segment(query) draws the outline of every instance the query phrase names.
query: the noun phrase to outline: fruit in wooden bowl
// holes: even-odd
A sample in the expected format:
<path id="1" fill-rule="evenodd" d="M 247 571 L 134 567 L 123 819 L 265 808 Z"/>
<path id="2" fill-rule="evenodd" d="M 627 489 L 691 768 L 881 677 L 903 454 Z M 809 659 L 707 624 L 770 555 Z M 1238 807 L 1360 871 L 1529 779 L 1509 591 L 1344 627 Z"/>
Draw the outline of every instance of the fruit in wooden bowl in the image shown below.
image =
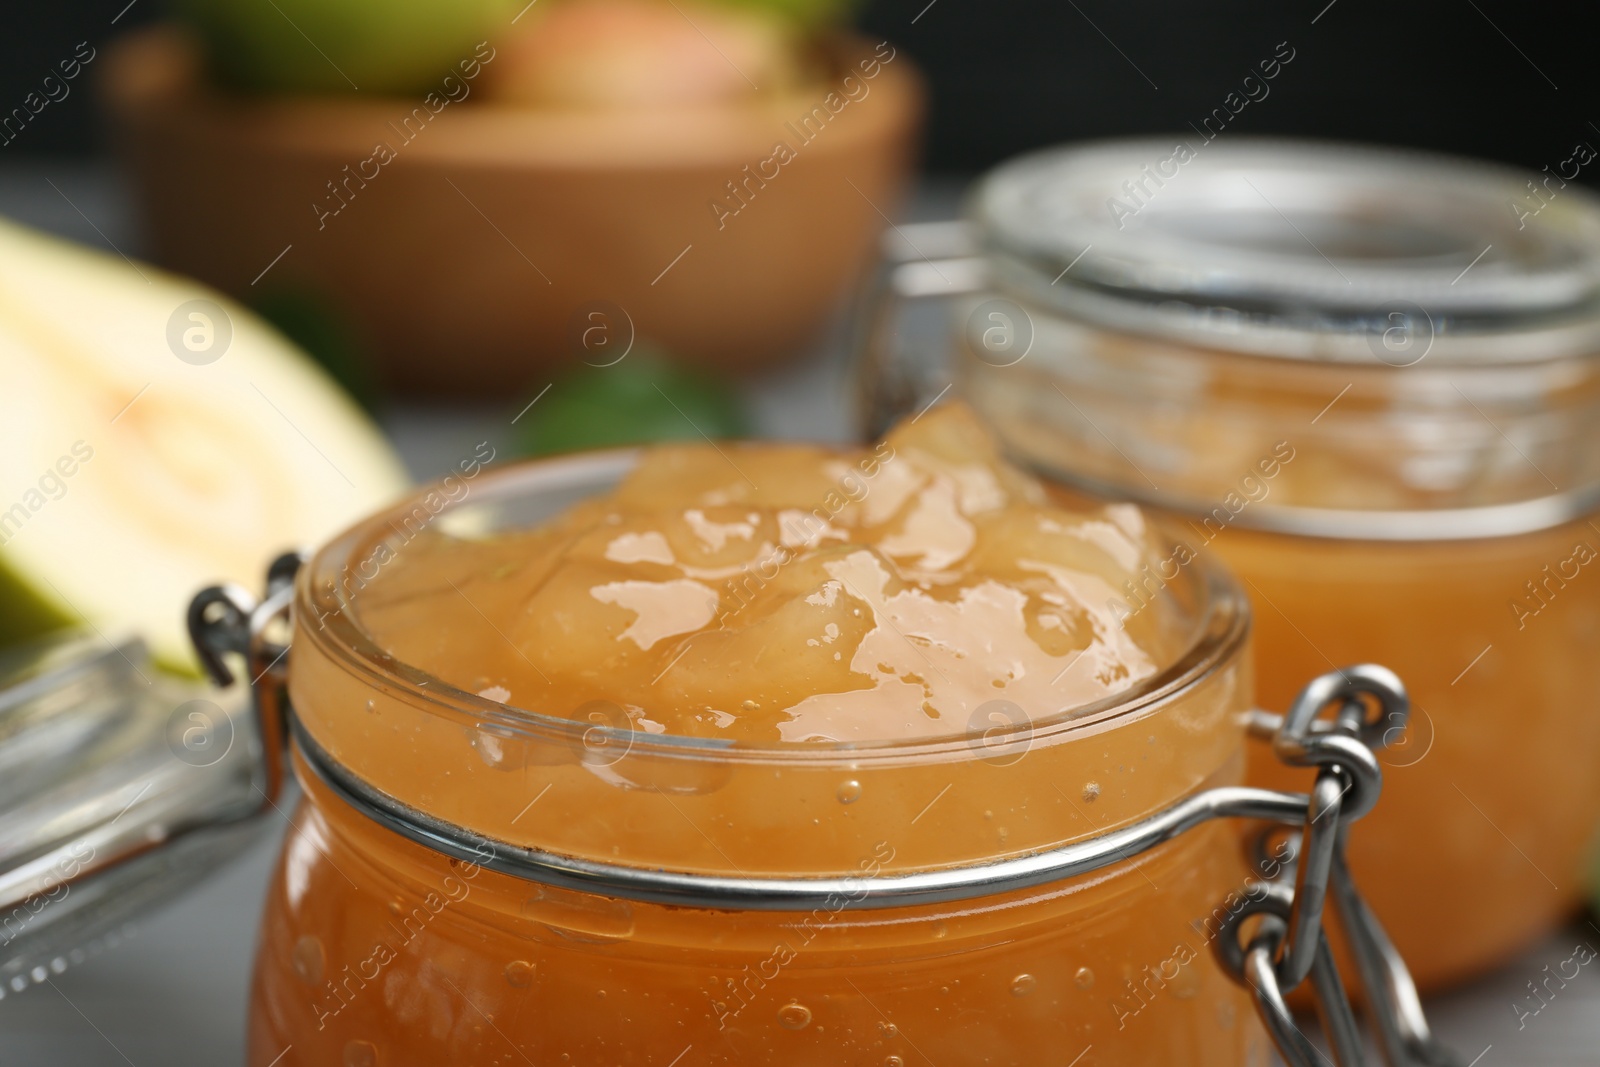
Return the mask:
<path id="1" fill-rule="evenodd" d="M 170 7 L 206 39 L 211 72 L 225 83 L 248 90 L 294 92 L 423 92 L 479 40 L 504 28 L 526 0 L 343 0 L 170 0 Z"/>
<path id="2" fill-rule="evenodd" d="M 906 179 L 924 99 L 920 79 L 895 47 L 840 34 L 807 34 L 791 49 L 771 50 L 732 7 L 710 18 L 684 0 L 673 0 L 701 45 L 704 69 L 726 63 L 715 45 L 745 32 L 747 70 L 706 74 L 704 84 L 665 81 L 604 91 L 528 73 L 518 54 L 549 48 L 535 37 L 507 36 L 475 46 L 420 97 L 241 97 L 212 86 L 192 38 L 167 27 L 128 36 L 105 58 L 107 99 L 155 253 L 162 262 L 248 299 L 264 291 L 308 291 L 343 314 L 385 385 L 414 393 L 486 394 L 548 380 L 551 368 L 575 359 L 574 329 L 597 303 L 613 308 L 620 328 L 708 368 L 733 369 L 764 365 L 795 351 L 817 332 L 861 269 Z M 588 45 L 596 58 L 626 52 L 627 22 Z M 578 14 L 554 8 L 533 28 L 553 31 Z"/>

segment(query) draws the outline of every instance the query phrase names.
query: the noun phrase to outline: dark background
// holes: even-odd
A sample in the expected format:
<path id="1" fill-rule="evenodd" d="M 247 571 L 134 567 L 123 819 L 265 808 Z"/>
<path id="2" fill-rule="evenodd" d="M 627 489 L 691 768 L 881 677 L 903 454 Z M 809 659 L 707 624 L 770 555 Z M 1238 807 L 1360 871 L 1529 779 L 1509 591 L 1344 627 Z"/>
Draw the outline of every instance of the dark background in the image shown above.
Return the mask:
<path id="1" fill-rule="evenodd" d="M 1600 111 L 1593 110 L 1595 49 L 1591 5 L 1480 0 L 1313 0 L 1306 2 L 1127 3 L 1102 0 L 868 0 L 857 17 L 865 32 L 889 39 L 923 66 L 934 90 L 927 165 L 941 172 L 970 173 L 1030 147 L 1085 137 L 1182 130 L 1206 114 L 1283 40 L 1297 56 L 1273 82 L 1267 99 L 1249 105 L 1229 127 L 1238 134 L 1291 134 L 1423 146 L 1541 167 L 1565 159 L 1580 139 L 1600 146 Z M 9 111 L 82 39 L 100 47 L 118 32 L 160 16 L 159 0 L 137 0 L 112 24 L 128 0 L 13 0 L 0 25 L 0 110 Z M 0 153 L 88 153 L 98 147 L 91 67 L 67 98 Z M 1595 183 L 1599 166 L 1583 178 Z"/>

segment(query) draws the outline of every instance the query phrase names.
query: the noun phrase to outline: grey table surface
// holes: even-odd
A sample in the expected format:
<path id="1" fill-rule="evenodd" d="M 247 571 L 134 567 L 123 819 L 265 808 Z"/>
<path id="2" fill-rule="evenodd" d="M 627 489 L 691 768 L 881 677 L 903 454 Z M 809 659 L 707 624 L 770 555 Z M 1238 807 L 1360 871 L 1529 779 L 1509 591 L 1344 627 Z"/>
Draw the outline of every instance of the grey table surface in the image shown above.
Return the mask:
<path id="1" fill-rule="evenodd" d="M 249 973 L 264 890 L 285 824 L 276 815 L 251 849 L 220 872 L 133 924 L 118 944 L 50 981 L 0 999 L 0 1067 L 223 1067 L 242 1063 Z M 1600 1065 L 1600 972 L 1587 967 L 1535 1016 L 1518 1018 L 1530 982 L 1569 957 L 1579 942 L 1600 948 L 1600 929 L 1581 923 L 1533 948 L 1492 976 L 1427 1004 L 1436 1032 L 1474 1067 Z M 137 256 L 142 245 L 124 192 L 109 167 L 79 162 L 0 162 L 0 215 L 72 238 Z M 842 324 L 837 324 L 811 352 L 791 366 L 744 386 L 760 435 L 842 440 L 850 433 Z M 438 476 L 482 439 L 497 442 L 510 437 L 503 404 L 492 408 L 395 408 L 384 422 L 411 471 L 418 479 Z M 908 207 L 908 218 L 945 218 L 954 210 L 959 189 L 929 184 Z"/>

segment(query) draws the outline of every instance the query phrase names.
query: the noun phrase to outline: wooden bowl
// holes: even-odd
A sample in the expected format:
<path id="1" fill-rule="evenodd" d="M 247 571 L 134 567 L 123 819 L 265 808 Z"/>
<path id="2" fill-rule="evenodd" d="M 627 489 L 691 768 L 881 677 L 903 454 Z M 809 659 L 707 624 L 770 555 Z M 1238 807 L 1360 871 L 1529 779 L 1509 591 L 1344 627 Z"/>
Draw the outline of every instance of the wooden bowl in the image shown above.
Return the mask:
<path id="1" fill-rule="evenodd" d="M 875 237 L 904 187 L 923 108 L 922 82 L 906 57 L 845 35 L 824 44 L 833 73 L 809 90 L 757 100 L 619 111 L 548 109 L 484 103 L 470 95 L 433 113 L 427 101 L 377 97 L 246 98 L 215 90 L 203 76 L 198 50 L 180 31 L 162 27 L 127 36 L 103 60 L 105 97 L 156 259 L 247 300 L 269 291 L 308 293 L 344 316 L 384 385 L 408 393 L 484 394 L 523 386 L 554 365 L 578 357 L 607 360 L 629 329 L 697 366 L 736 370 L 778 360 L 812 337 L 871 255 Z M 603 322 L 611 348 L 581 347 L 585 328 Z M 603 320 L 587 314 L 602 302 L 612 306 Z"/>

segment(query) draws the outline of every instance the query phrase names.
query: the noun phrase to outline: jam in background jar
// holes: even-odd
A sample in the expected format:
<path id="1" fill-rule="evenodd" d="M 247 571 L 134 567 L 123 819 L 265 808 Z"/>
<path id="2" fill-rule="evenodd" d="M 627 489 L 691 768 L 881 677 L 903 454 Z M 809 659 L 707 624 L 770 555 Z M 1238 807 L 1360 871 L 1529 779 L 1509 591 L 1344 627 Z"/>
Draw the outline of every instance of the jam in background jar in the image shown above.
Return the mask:
<path id="1" fill-rule="evenodd" d="M 865 370 L 869 411 L 905 403 L 950 381 L 997 430 L 1012 455 L 1055 483 L 1064 500 L 1140 500 L 1181 547 L 1131 580 L 1117 595 L 1118 611 L 1137 620 L 1197 561 L 1222 561 L 1238 576 L 1256 611 L 1253 644 L 1262 706 L 1283 707 L 1311 675 L 1363 660 L 1385 664 L 1405 679 L 1415 705 L 1411 735 L 1384 756 L 1384 803 L 1351 842 L 1352 867 L 1422 986 L 1439 987 L 1485 971 L 1559 926 L 1580 906 L 1600 819 L 1600 711 L 1594 654 L 1600 634 L 1600 254 L 1600 205 L 1572 186 L 1535 219 L 1506 210 L 1529 176 L 1490 165 L 1379 149 L 1248 140 L 1191 145 L 1181 140 L 1105 143 L 1023 157 L 980 183 L 964 230 L 943 229 L 951 254 L 939 272 L 971 290 L 952 307 L 959 342 L 952 367 L 895 367 L 881 317 Z M 940 295 L 913 261 L 892 274 L 899 296 Z M 1263 785 L 1287 781 L 1266 750 L 1254 751 L 1250 778 Z"/>

